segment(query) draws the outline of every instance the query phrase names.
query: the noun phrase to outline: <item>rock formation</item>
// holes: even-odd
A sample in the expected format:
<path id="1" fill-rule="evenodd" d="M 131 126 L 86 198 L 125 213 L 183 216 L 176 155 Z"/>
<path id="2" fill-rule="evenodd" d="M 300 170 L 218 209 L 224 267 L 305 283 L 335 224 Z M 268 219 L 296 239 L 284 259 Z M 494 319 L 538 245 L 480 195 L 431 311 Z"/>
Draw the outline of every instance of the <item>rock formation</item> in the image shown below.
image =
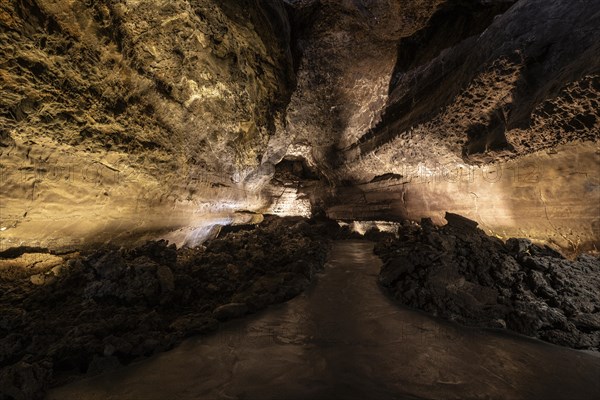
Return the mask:
<path id="1" fill-rule="evenodd" d="M 35 240 L 51 248 L 89 240 L 94 236 L 101 241 L 127 234 L 200 225 L 201 218 L 217 219 L 236 210 L 263 206 L 258 191 L 246 189 L 253 184 L 270 138 L 282 119 L 282 113 L 294 83 L 290 45 L 290 29 L 283 2 L 193 1 L 121 1 L 65 2 L 33 1 L 4 1 L 0 9 L 2 72 L 0 123 L 2 127 L 2 221 L 4 248 Z"/>
<path id="2" fill-rule="evenodd" d="M 173 347 L 187 336 L 214 331 L 219 322 L 251 313 L 294 297 L 307 287 L 324 263 L 328 245 L 323 233 L 327 231 L 327 223 L 296 219 L 269 219 L 258 228 L 225 233 L 204 247 L 178 250 L 164 241 L 150 242 L 132 249 L 102 248 L 86 254 L 74 253 L 59 255 L 30 252 L 0 260 L 0 399 L 40 399 L 49 386 L 66 382 L 81 373 L 96 374 Z"/>
<path id="3" fill-rule="evenodd" d="M 341 219 L 432 218 L 439 224 L 446 209 L 475 218 L 488 233 L 550 239 L 561 247 L 592 248 L 598 241 L 597 183 L 599 119 L 598 114 L 599 34 L 597 1 L 481 0 L 374 1 L 358 0 L 221 1 L 201 0 L 64 3 L 44 0 L 14 1 L 1 5 L 2 65 L 1 146 L 3 248 L 25 244 L 57 248 L 111 240 L 134 241 L 178 230 L 178 244 L 198 241 L 216 224 L 258 222 L 261 216 L 241 211 L 310 215 L 313 209 Z M 274 178 L 282 162 L 303 162 L 312 178 L 283 183 Z M 387 174 L 395 179 L 377 180 Z"/>
<path id="4" fill-rule="evenodd" d="M 399 238 L 380 242 L 376 251 L 386 262 L 380 271 L 379 282 L 401 303 L 468 325 L 511 330 L 560 345 L 581 349 L 598 350 L 600 345 L 600 297 L 597 290 L 600 284 L 600 258 L 583 253 L 575 259 L 567 259 L 547 246 L 539 246 L 526 239 L 510 239 L 505 243 L 487 235 L 477 227 L 476 222 L 454 214 L 446 214 L 448 224 L 440 228 L 433 225 L 430 219 L 424 219 L 420 225 L 407 225 L 401 229 Z"/>
<path id="5" fill-rule="evenodd" d="M 301 0 L 5 0 L 0 3 L 0 367 L 0 383 L 13 398 L 35 398 L 63 370 L 99 371 L 173 345 L 184 336 L 299 294 L 322 263 L 327 239 L 353 237 L 352 226 L 368 233 L 386 262 L 380 281 L 401 302 L 463 323 L 510 329 L 562 345 L 598 351 L 598 257 L 600 237 L 600 3 L 596 0 Z M 273 220 L 272 215 L 316 218 L 308 221 Z M 404 223 L 400 240 L 390 239 L 396 223 Z M 566 259 L 554 250 L 559 247 L 573 259 Z"/>
<path id="6" fill-rule="evenodd" d="M 424 26 L 417 24 L 401 33 L 392 56 L 390 48 L 380 47 L 378 57 L 363 56 L 368 64 L 363 68 L 366 72 L 394 59 L 384 89 L 370 82 L 370 93 L 379 93 L 379 100 L 363 101 L 360 96 L 364 74 L 356 74 L 354 79 L 343 74 L 359 67 L 365 50 L 353 50 L 350 67 L 339 61 L 329 74 L 342 80 L 331 83 L 314 78 L 313 84 L 332 96 L 342 90 L 354 94 L 364 109 L 337 116 L 339 129 L 327 127 L 316 138 L 331 138 L 326 132 L 336 132 L 340 140 L 308 146 L 314 153 L 323 144 L 329 165 L 334 165 L 335 195 L 325 194 L 323 200 L 333 218 L 354 219 L 410 218 L 432 217 L 436 223 L 443 223 L 444 212 L 448 210 L 464 214 L 478 221 L 488 233 L 502 237 L 523 236 L 550 241 L 563 248 L 592 249 L 598 246 L 600 219 L 598 182 L 600 120 L 598 112 L 600 57 L 599 7 L 596 1 L 577 2 L 523 0 L 518 2 L 502 1 L 449 1 L 438 6 Z M 325 39 L 338 38 L 339 46 L 328 46 L 325 67 L 344 54 L 338 24 L 329 24 L 327 34 L 318 34 Z M 320 108 L 320 117 L 308 117 L 320 127 L 337 105 Z M 357 116 L 368 118 L 368 122 L 354 129 Z M 341 97 L 342 110 L 353 104 Z M 360 37 L 360 28 L 353 27 L 353 37 Z M 377 34 L 377 29 L 370 27 L 362 31 Z M 300 73 L 298 79 L 300 89 L 304 78 Z M 295 91 L 290 106 L 301 91 Z"/>

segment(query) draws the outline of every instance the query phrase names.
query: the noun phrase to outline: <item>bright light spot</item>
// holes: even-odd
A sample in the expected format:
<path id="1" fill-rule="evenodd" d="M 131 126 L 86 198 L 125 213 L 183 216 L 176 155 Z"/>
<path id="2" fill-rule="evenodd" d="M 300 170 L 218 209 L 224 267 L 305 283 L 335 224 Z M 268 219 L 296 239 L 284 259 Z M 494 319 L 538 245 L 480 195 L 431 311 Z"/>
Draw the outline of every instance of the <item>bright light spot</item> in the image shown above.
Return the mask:
<path id="1" fill-rule="evenodd" d="M 208 240 L 216 238 L 221 230 L 222 226 L 231 224 L 232 220 L 230 219 L 224 219 L 218 223 L 210 224 L 196 228 L 192 230 L 186 236 L 183 241 L 182 246 L 189 247 L 195 247 L 199 245 Z"/>
<path id="2" fill-rule="evenodd" d="M 338 224 L 343 227 L 344 226 L 349 226 L 350 230 L 359 234 L 363 235 L 370 230 L 374 228 L 378 229 L 381 232 L 388 232 L 397 235 L 399 224 L 400 223 L 388 221 L 354 221 L 351 223 L 346 223 L 342 221 L 338 221 Z"/>
<path id="3" fill-rule="evenodd" d="M 300 197 L 296 188 L 284 188 L 282 193 L 278 196 L 274 202 L 265 213 L 281 216 L 300 216 L 310 218 L 312 215 L 312 210 L 309 198 Z"/>

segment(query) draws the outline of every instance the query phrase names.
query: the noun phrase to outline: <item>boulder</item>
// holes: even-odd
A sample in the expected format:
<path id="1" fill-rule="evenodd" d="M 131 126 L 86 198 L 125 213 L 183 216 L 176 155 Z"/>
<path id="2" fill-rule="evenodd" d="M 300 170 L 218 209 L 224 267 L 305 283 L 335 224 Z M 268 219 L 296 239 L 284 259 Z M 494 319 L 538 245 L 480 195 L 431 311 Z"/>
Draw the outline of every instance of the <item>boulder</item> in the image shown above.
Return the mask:
<path id="1" fill-rule="evenodd" d="M 460 215 L 448 212 L 445 213 L 445 218 L 450 226 L 457 229 L 464 230 L 476 230 L 478 225 L 477 222 L 469 219 Z"/>

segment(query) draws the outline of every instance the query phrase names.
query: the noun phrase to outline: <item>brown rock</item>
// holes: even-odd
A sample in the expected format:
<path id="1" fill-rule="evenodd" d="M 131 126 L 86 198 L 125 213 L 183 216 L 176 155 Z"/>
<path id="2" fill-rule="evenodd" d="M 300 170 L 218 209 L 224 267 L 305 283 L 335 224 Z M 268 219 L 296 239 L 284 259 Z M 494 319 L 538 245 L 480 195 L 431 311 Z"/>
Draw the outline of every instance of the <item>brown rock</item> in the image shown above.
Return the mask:
<path id="1" fill-rule="evenodd" d="M 157 267 L 156 274 L 158 279 L 163 293 L 167 292 L 171 292 L 175 289 L 175 285 L 174 276 L 172 270 L 168 267 L 164 265 L 160 265 Z"/>
<path id="2" fill-rule="evenodd" d="M 221 321 L 239 317 L 245 315 L 248 311 L 248 306 L 244 303 L 230 303 L 217 307 L 212 313 L 214 318 Z"/>
<path id="3" fill-rule="evenodd" d="M 475 221 L 469 219 L 460 215 L 448 212 L 445 213 L 445 218 L 448 222 L 448 225 L 458 229 L 473 230 L 477 230 L 478 223 Z"/>

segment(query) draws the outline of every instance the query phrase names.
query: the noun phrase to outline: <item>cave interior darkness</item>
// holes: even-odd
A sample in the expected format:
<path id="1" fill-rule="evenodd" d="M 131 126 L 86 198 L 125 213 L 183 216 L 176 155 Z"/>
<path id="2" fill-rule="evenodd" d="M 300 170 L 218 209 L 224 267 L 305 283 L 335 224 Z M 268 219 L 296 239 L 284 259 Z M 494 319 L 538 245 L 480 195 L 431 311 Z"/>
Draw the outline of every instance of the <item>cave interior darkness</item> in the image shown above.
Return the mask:
<path id="1" fill-rule="evenodd" d="M 599 398 L 600 387 L 600 2 L 596 0 L 92 0 L 84 1 L 4 0 L 0 10 L 0 399 L 273 398 L 423 398 Z"/>

